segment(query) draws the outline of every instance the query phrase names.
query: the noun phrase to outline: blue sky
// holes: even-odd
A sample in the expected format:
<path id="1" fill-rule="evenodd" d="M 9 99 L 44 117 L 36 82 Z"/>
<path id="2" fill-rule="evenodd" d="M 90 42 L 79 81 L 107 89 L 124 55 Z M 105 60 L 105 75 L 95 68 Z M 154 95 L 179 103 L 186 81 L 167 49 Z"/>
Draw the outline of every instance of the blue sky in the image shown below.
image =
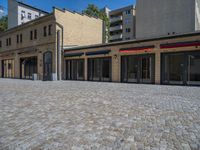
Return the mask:
<path id="1" fill-rule="evenodd" d="M 104 8 L 102 7 L 107 6 L 111 9 L 116 9 L 125 6 L 133 4 L 135 4 L 135 0 L 18 0 L 23 2 L 39 8 L 44 10 L 47 11 L 51 12 L 53 6 L 59 7 L 60 8 L 64 8 L 76 11 L 81 11 L 85 8 L 86 8 L 88 4 L 92 4 L 91 3 L 96 5 L 100 8 Z M 2 5 L 7 8 L 7 0 L 0 0 L 0 5 Z"/>

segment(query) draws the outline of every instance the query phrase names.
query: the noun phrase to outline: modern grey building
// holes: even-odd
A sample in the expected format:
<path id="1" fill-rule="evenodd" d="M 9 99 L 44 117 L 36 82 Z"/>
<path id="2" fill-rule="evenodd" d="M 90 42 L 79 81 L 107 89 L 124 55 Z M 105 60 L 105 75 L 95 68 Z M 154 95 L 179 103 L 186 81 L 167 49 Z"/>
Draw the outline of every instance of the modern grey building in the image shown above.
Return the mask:
<path id="1" fill-rule="evenodd" d="M 37 18 L 45 15 L 49 13 L 47 12 L 42 10 L 26 4 L 18 1 L 16 0 L 8 0 L 8 27 L 9 29 L 22 24 L 32 20 L 37 19 Z"/>
<path id="2" fill-rule="evenodd" d="M 183 33 L 194 32 L 198 30 L 200 30 L 200 0 L 137 0 L 136 9 L 137 13 L 136 18 L 136 37 L 137 39 L 144 38 L 150 38 L 162 36 L 167 36 L 179 34 Z"/>
<path id="3" fill-rule="evenodd" d="M 120 41 L 134 39 L 135 37 L 135 7 L 132 5 L 129 6 L 115 10 L 113 10 L 109 12 L 110 24 L 110 42 Z"/>

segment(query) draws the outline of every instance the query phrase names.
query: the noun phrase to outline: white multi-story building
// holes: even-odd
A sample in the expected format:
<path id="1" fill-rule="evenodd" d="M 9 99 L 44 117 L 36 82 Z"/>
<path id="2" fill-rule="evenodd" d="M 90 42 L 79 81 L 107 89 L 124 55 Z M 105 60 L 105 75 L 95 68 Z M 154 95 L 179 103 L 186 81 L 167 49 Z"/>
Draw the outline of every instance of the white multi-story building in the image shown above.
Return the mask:
<path id="1" fill-rule="evenodd" d="M 22 2 L 20 2 L 16 0 L 8 0 L 8 27 L 9 29 L 22 24 L 32 20 L 37 19 L 37 18 L 45 15 L 49 13 L 47 12 L 42 10 L 26 4 Z"/>
<path id="2" fill-rule="evenodd" d="M 132 5 L 125 7 L 115 10 L 113 10 L 109 12 L 110 24 L 110 42 L 121 41 L 134 39 L 135 37 L 135 7 Z"/>

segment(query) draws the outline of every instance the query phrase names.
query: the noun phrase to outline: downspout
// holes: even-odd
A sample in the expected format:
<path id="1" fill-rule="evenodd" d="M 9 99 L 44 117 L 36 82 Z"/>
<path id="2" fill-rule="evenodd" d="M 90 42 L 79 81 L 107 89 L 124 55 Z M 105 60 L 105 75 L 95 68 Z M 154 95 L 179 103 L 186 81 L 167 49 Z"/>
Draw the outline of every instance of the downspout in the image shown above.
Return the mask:
<path id="1" fill-rule="evenodd" d="M 57 33 L 57 52 L 56 50 L 57 58 L 57 74 L 58 80 L 62 80 L 62 56 L 63 52 L 64 40 L 63 41 L 64 37 L 64 31 L 63 31 L 64 29 L 62 25 L 56 22 L 54 23 L 58 26 L 59 26 L 60 29 L 61 29 L 62 39 L 61 38 L 62 42 L 60 47 L 60 31 L 59 29 L 56 33 Z"/>

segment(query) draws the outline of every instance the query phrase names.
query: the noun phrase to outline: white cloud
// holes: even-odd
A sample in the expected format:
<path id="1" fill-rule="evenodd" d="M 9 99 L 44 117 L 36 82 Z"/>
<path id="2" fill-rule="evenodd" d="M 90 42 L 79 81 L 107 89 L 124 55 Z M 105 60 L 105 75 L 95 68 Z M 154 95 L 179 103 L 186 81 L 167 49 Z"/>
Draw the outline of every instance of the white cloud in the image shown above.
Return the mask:
<path id="1" fill-rule="evenodd" d="M 3 7 L 0 6 L 0 18 L 5 15 L 5 11 L 4 11 Z"/>

